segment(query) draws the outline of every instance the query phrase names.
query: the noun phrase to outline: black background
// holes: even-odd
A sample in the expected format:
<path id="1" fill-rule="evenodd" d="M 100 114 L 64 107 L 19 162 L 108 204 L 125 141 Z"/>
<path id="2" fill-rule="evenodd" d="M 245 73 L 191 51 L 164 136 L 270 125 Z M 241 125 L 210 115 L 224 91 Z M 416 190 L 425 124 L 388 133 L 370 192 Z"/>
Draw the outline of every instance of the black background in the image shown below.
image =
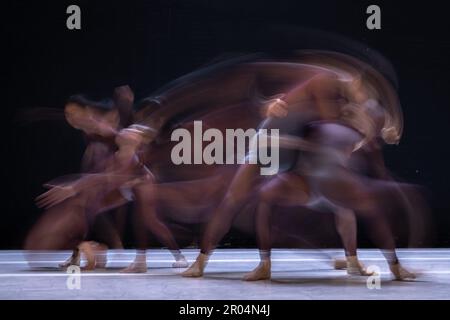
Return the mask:
<path id="1" fill-rule="evenodd" d="M 2 2 L 3 46 L 6 82 L 1 107 L 5 131 L 2 135 L 4 189 L 2 193 L 0 248 L 20 248 L 25 233 L 41 212 L 34 206 L 33 198 L 42 191 L 41 184 L 60 175 L 78 171 L 83 148 L 82 136 L 62 122 L 46 122 L 24 126 L 15 120 L 18 109 L 34 107 L 62 107 L 68 96 L 75 93 L 85 93 L 95 98 L 110 97 L 114 86 L 130 84 L 139 100 L 171 80 L 205 64 L 218 55 L 229 52 L 248 52 L 276 50 L 282 48 L 303 48 L 304 44 L 277 37 L 273 30 L 306 27 L 335 32 L 362 42 L 384 54 L 393 64 L 399 76 L 399 92 L 405 116 L 405 133 L 400 145 L 386 149 L 386 164 L 400 179 L 422 185 L 426 188 L 438 234 L 436 246 L 450 246 L 450 193 L 447 186 L 450 176 L 448 169 L 450 162 L 448 143 L 450 121 L 450 47 L 448 14 L 442 1 L 428 1 L 419 5 L 404 1 L 259 1 L 255 0 L 179 1 L 172 0 L 162 1 L 64 1 L 24 1 Z M 80 5 L 82 14 L 82 30 L 73 31 L 66 29 L 66 7 L 71 4 Z M 371 4 L 378 4 L 382 11 L 382 30 L 371 31 L 366 28 L 366 7 Z"/>

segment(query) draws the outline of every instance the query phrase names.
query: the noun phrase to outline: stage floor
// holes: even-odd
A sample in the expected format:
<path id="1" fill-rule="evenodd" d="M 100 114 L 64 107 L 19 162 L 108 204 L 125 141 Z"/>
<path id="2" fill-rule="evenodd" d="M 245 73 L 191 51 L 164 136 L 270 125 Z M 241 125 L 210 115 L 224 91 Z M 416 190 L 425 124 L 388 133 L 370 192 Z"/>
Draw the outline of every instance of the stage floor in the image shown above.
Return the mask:
<path id="1" fill-rule="evenodd" d="M 119 274 L 120 269 L 128 265 L 134 257 L 134 250 L 112 250 L 108 252 L 108 268 L 103 270 L 82 272 L 80 278 L 70 278 L 65 271 L 57 269 L 57 264 L 69 256 L 69 252 L 65 251 L 34 254 L 34 259 L 40 264 L 32 269 L 25 259 L 22 251 L 0 251 L 0 299 L 184 299 L 188 300 L 235 299 L 293 300 L 310 299 L 450 299 L 450 249 L 417 249 L 399 250 L 399 256 L 403 264 L 412 270 L 420 273 L 416 281 L 406 282 L 391 281 L 387 266 L 380 252 L 376 250 L 359 250 L 360 258 L 366 266 L 373 265 L 381 269 L 380 289 L 368 289 L 367 277 L 348 276 L 345 271 L 333 270 L 331 263 L 333 257 L 342 256 L 342 250 L 273 250 L 273 272 L 271 281 L 249 282 L 241 281 L 242 276 L 258 264 L 258 250 L 236 249 L 223 249 L 215 251 L 206 270 L 205 277 L 198 279 L 182 278 L 179 274 L 183 269 L 171 269 L 172 255 L 166 250 L 148 250 L 148 272 L 144 274 Z M 182 250 L 190 262 L 194 261 L 198 250 Z M 80 289 L 68 289 L 68 281 L 71 287 L 80 285 Z"/>

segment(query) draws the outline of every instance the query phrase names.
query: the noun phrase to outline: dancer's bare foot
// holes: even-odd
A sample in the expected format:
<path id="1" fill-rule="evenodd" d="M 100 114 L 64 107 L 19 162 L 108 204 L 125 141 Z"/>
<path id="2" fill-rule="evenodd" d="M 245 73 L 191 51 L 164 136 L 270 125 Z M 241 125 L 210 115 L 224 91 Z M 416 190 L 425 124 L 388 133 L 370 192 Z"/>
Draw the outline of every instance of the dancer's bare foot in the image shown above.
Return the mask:
<path id="1" fill-rule="evenodd" d="M 347 269 L 347 260 L 344 258 L 338 258 L 334 259 L 334 269 L 339 270 L 343 270 Z"/>
<path id="2" fill-rule="evenodd" d="M 185 271 L 181 274 L 184 277 L 202 277 L 205 268 L 207 263 L 208 257 L 206 254 L 200 254 L 197 258 L 195 262 Z"/>
<path id="3" fill-rule="evenodd" d="M 416 276 L 414 273 L 410 272 L 404 268 L 398 263 L 394 264 L 390 264 L 389 266 L 391 271 L 394 276 L 395 280 L 399 281 L 408 280 L 413 280 L 417 277 Z"/>
<path id="4" fill-rule="evenodd" d="M 141 262 L 143 261 L 137 262 L 136 261 L 132 263 L 129 266 L 124 269 L 123 269 L 119 272 L 124 273 L 146 273 L 147 271 L 147 266 L 146 262 Z"/>
<path id="5" fill-rule="evenodd" d="M 367 272 L 367 271 L 362 263 L 358 260 L 357 256 L 349 256 L 346 261 L 347 267 L 347 274 L 351 275 L 370 276 L 374 275 L 374 272 Z"/>
<path id="6" fill-rule="evenodd" d="M 107 258 L 107 248 L 105 245 L 92 241 L 82 242 L 78 247 L 80 255 L 84 255 L 87 261 L 87 265 L 81 269 L 85 270 L 93 270 L 96 268 L 103 268 L 106 266 Z"/>
<path id="7" fill-rule="evenodd" d="M 123 273 L 146 273 L 147 271 L 147 267 L 146 250 L 142 249 L 138 249 L 137 251 L 136 249 L 136 255 L 134 260 L 129 266 L 119 272 Z"/>
<path id="8" fill-rule="evenodd" d="M 173 268 L 186 268 L 190 265 L 189 264 L 184 256 L 180 256 L 172 265 Z"/>
<path id="9" fill-rule="evenodd" d="M 269 260 L 262 260 L 256 268 L 251 272 L 246 274 L 243 279 L 245 281 L 252 281 L 267 280 L 271 278 L 271 261 Z"/>

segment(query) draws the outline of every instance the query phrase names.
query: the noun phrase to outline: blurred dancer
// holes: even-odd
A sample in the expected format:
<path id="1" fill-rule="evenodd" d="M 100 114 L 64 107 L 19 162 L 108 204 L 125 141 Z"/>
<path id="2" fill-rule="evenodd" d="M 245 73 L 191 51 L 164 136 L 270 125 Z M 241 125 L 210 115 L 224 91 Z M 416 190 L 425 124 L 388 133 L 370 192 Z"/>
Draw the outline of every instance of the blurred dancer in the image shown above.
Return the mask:
<path id="1" fill-rule="evenodd" d="M 372 179 L 352 171 L 349 167 L 349 161 L 352 151 L 367 137 L 373 136 L 368 130 L 360 131 L 354 128 L 356 122 L 360 130 L 364 127 L 380 128 L 381 117 L 373 107 L 367 107 L 371 110 L 355 110 L 353 115 L 344 114 L 339 121 L 326 121 L 314 122 L 309 125 L 309 132 L 306 137 L 297 148 L 308 144 L 308 149 L 295 171 L 275 178 L 263 187 L 258 208 L 257 221 L 257 231 L 261 262 L 255 270 L 245 276 L 245 280 L 261 280 L 270 278 L 270 222 L 271 208 L 274 204 L 293 205 L 297 206 L 302 205 L 335 212 L 337 228 L 343 242 L 347 259 L 347 267 L 350 274 L 364 274 L 364 270 L 356 257 L 356 225 L 355 212 L 368 223 L 373 240 L 383 251 L 396 280 L 401 280 L 415 277 L 401 267 L 395 254 L 395 244 L 382 209 L 390 206 L 385 195 L 389 192 L 396 192 L 396 183 Z M 293 147 L 297 138 L 287 140 Z M 378 124 L 369 122 L 376 122 L 378 117 Z"/>
<path id="2" fill-rule="evenodd" d="M 289 106 L 289 111 L 294 110 L 286 117 L 287 111 L 282 108 L 278 108 L 279 115 L 284 121 L 281 126 L 279 122 L 277 127 L 285 131 L 284 134 L 300 136 L 307 123 L 311 123 L 320 120 L 333 120 L 339 117 L 342 107 L 351 103 L 361 104 L 369 100 L 367 96 L 361 93 L 361 80 L 353 78 L 351 81 L 340 79 L 333 74 L 325 72 L 314 77 L 305 84 L 301 85 L 285 95 L 285 100 L 275 100 L 275 104 Z M 207 228 L 201 246 L 201 253 L 195 263 L 182 275 L 190 277 L 197 277 L 202 275 L 210 251 L 227 230 L 234 216 L 234 211 L 240 208 L 242 203 L 254 186 L 254 179 L 257 166 L 253 165 L 243 165 L 237 174 L 227 194 Z M 343 128 L 338 128 L 336 133 L 342 133 L 346 138 L 351 140 L 345 147 L 342 154 L 337 158 L 349 156 L 356 146 L 351 144 L 359 143 L 364 139 L 351 134 Z M 344 205 L 335 210 L 338 225 L 343 225 L 338 221 L 353 214 L 346 212 L 347 207 Z M 291 182 L 297 187 L 293 189 L 308 191 L 305 185 L 311 185 L 311 182 L 305 183 L 301 178 Z M 394 273 L 395 269 L 400 269 L 395 254 L 390 254 L 388 259 Z M 351 245 L 356 242 L 348 238 L 344 240 L 344 244 L 351 252 L 356 251 L 356 245 L 351 249 Z M 303 196 L 296 193 L 295 201 L 300 204 L 308 198 L 306 192 Z M 342 232 L 356 238 L 356 224 L 353 220 L 352 232 Z M 327 135 L 319 144 L 328 143 L 327 139 L 333 138 L 333 134 L 328 133 L 327 125 Z M 291 160 L 287 171 L 291 169 L 295 159 L 295 154 L 291 154 Z M 356 259 L 353 263 L 359 271 L 364 272 Z M 280 119 L 268 118 L 267 123 L 276 123 Z M 380 247 L 388 247 L 393 252 L 392 243 L 384 244 Z M 286 133 L 286 124 L 291 124 L 291 131 Z M 247 279 L 258 278 L 259 275 L 252 274 Z M 367 120 L 367 117 L 360 117 L 358 121 Z M 289 193 L 283 193 L 284 197 L 289 198 Z M 331 139 L 331 147 L 333 146 L 333 140 Z"/>
<path id="3" fill-rule="evenodd" d="M 286 117 L 287 113 L 281 108 L 276 109 L 280 114 L 276 117 L 268 117 L 259 127 L 266 129 L 279 129 L 281 135 L 287 135 L 300 136 L 305 125 L 311 121 L 330 118 L 337 118 L 340 110 L 334 105 L 341 92 L 341 82 L 333 72 L 324 70 L 299 85 L 286 94 L 278 96 L 272 104 L 288 104 L 293 111 Z M 215 211 L 206 229 L 200 245 L 201 252 L 196 261 L 183 275 L 187 277 L 199 277 L 203 275 L 203 271 L 206 265 L 208 256 L 212 250 L 229 229 L 235 215 L 243 205 L 254 189 L 260 167 L 256 164 L 245 164 L 240 167 L 233 180 L 226 195 L 219 206 Z M 281 148 L 280 153 L 280 168 L 279 173 L 291 170 L 297 161 L 298 151 Z M 334 103 L 331 109 L 329 106 L 330 101 Z M 256 156 L 250 153 L 249 157 Z"/>
<path id="4" fill-rule="evenodd" d="M 91 174 L 103 171 L 106 167 L 108 160 L 117 149 L 114 143 L 113 134 L 124 123 L 119 114 L 125 115 L 131 113 L 132 99 L 129 87 L 124 86 L 115 89 L 114 96 L 114 101 L 91 101 L 80 95 L 70 97 L 65 107 L 64 113 L 66 121 L 73 127 L 79 129 L 83 132 L 87 145 L 81 163 L 81 174 Z M 75 198 L 47 209 L 43 215 L 29 233 L 25 242 L 25 249 L 30 250 L 70 248 L 75 248 L 72 257 L 60 266 L 64 267 L 70 264 L 79 264 L 79 258 L 78 243 L 84 238 L 85 230 L 85 224 L 81 218 L 83 208 Z M 105 243 L 112 248 L 123 248 L 117 220 L 112 222 L 112 215 L 121 219 L 124 213 L 122 207 L 108 215 L 98 215 L 93 221 L 89 221 L 88 237 L 94 236 L 99 240 Z M 56 179 L 45 186 L 51 188 L 55 187 L 64 190 L 64 186 L 79 177 L 75 175 Z"/>
<path id="5" fill-rule="evenodd" d="M 98 119 L 90 112 L 89 108 L 84 108 L 70 103 L 65 107 L 69 122 L 75 127 L 89 134 L 97 134 L 113 141 L 116 151 L 104 160 L 106 164 L 103 171 L 84 176 L 76 181 L 68 183 L 62 186 L 56 186 L 38 198 L 39 206 L 51 207 L 59 203 L 69 203 L 68 207 L 76 210 L 80 216 L 87 216 L 87 224 L 90 225 L 89 221 L 100 213 L 117 207 L 133 199 L 136 199 L 137 214 L 144 224 L 161 242 L 169 247 L 177 261 L 174 266 L 186 266 L 186 262 L 170 232 L 157 216 L 154 206 L 153 177 L 148 170 L 139 163 L 137 153 L 142 140 L 140 136 L 142 132 L 138 125 L 118 132 L 115 128 Z M 139 246 L 139 251 L 135 261 L 125 272 L 146 272 L 145 245 L 141 242 Z M 86 227 L 83 223 L 78 230 L 83 234 Z M 55 225 L 64 230 L 60 224 Z"/>

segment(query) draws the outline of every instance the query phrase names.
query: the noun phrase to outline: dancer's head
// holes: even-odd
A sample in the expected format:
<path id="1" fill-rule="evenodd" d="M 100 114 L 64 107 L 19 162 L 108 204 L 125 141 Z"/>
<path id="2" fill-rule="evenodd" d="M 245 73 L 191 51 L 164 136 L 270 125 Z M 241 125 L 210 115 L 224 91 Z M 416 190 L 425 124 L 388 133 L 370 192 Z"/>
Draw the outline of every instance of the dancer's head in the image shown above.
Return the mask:
<path id="1" fill-rule="evenodd" d="M 97 135 L 105 137 L 113 135 L 116 133 L 119 123 L 119 116 L 117 110 L 112 107 L 112 103 L 107 101 L 105 102 L 99 102 L 91 101 L 80 95 L 76 95 L 69 98 L 68 102 L 66 103 L 64 111 L 67 122 L 73 127 L 82 131 L 88 135 Z"/>
<path id="2" fill-rule="evenodd" d="M 392 70 L 380 70 L 380 66 L 376 69 L 374 66 L 355 57 L 350 55 L 336 52 L 315 50 L 308 50 L 298 54 L 303 61 L 322 67 L 336 74 L 341 81 L 344 95 L 346 99 L 351 104 L 362 106 L 375 105 L 382 110 L 375 110 L 375 119 L 373 119 L 377 124 L 377 128 L 382 123 L 379 133 L 385 142 L 389 144 L 397 144 L 401 137 L 403 129 L 403 116 L 398 96 L 396 91 L 397 83 L 395 75 Z M 373 116 L 374 111 L 373 107 L 369 107 L 367 116 Z M 391 74 L 389 80 L 384 75 L 384 73 Z M 388 63 L 384 63 L 385 67 L 391 65 Z"/>

